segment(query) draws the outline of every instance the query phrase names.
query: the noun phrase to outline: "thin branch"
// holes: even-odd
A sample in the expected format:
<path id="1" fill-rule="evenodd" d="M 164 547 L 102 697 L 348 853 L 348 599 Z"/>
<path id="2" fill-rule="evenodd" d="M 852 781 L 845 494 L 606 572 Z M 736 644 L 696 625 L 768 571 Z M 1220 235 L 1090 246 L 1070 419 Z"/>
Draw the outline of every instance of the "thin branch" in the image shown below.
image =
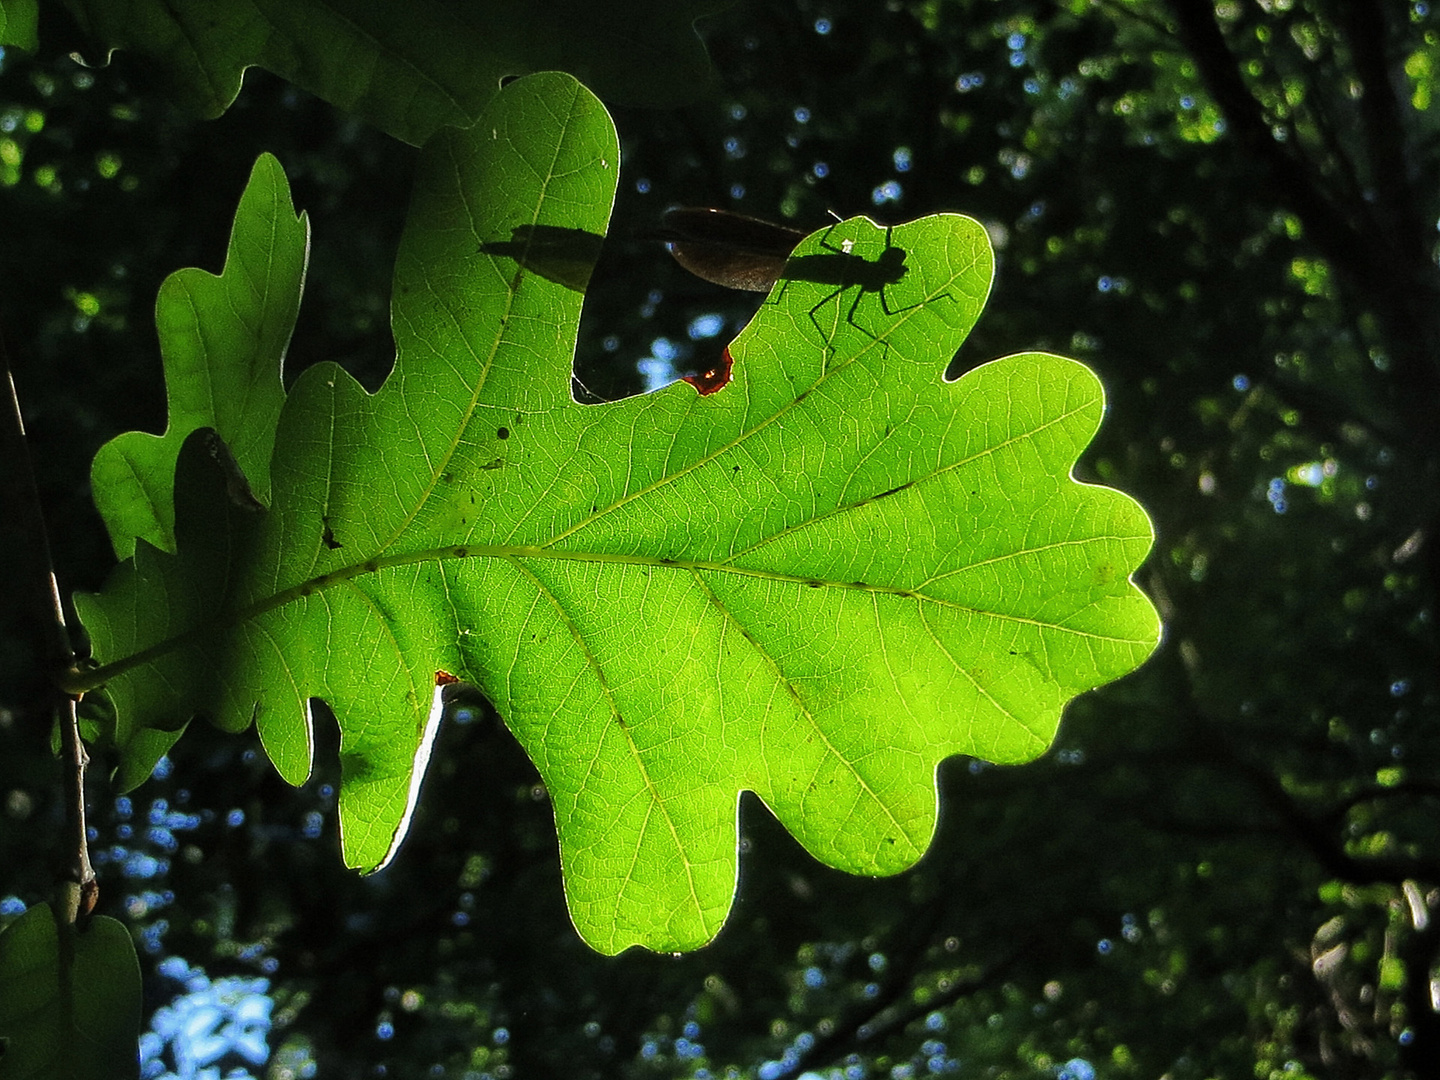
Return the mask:
<path id="1" fill-rule="evenodd" d="M 0 408 L 0 444 L 3 448 L 0 499 L 8 519 L 15 522 L 18 539 L 16 555 L 22 587 L 29 593 L 27 605 L 42 646 L 42 661 L 48 672 L 66 671 L 74 661 L 36 484 L 20 405 L 3 337 L 0 333 L 0 367 L 4 372 L 9 408 Z M 59 711 L 65 791 L 67 847 L 55 912 L 64 922 L 83 926 L 98 899 L 98 883 L 89 857 L 83 782 L 88 758 L 79 734 L 76 697 L 56 692 L 51 695 Z"/>
<path id="2" fill-rule="evenodd" d="M 1346 267 L 1367 268 L 1372 259 L 1360 231 L 1345 218 L 1344 208 L 1334 203 L 1314 181 L 1314 174 L 1307 163 L 1275 139 L 1260 104 L 1243 81 L 1238 63 L 1215 19 L 1214 5 L 1208 0 L 1166 0 L 1178 24 L 1181 41 L 1196 64 L 1202 80 L 1224 114 L 1228 128 L 1244 151 L 1264 166 L 1271 175 L 1278 200 L 1289 205 L 1301 219 L 1310 238 L 1327 258 Z"/>
<path id="3" fill-rule="evenodd" d="M 1208 715 L 1195 702 L 1193 686 L 1189 695 L 1191 703 L 1178 713 L 1154 717 L 1154 723 L 1176 725 L 1184 736 L 1183 759 L 1188 766 L 1239 778 L 1254 791 L 1261 806 L 1268 810 L 1274 824 L 1271 828 L 1239 822 L 1230 823 L 1237 831 L 1257 835 L 1278 831 L 1299 845 L 1331 877 L 1356 885 L 1384 883 L 1397 885 L 1407 878 L 1440 883 L 1440 858 L 1393 856 L 1358 857 L 1349 853 L 1340 834 L 1340 820 L 1333 805 L 1310 808 L 1292 794 L 1269 766 L 1260 764 L 1232 744 L 1226 734 L 1226 724 L 1221 718 Z M 1181 685 L 1189 677 L 1184 666 L 1172 657 L 1174 685 Z M 1184 637 L 1178 615 L 1169 620 L 1173 634 Z M 1432 785 L 1416 786 L 1410 794 L 1432 795 Z M 1147 755 L 1132 750 L 1130 758 L 1143 761 Z M 1161 761 L 1171 761 L 1173 751 L 1158 756 Z"/>
<path id="4" fill-rule="evenodd" d="M 1228 128 L 1242 150 L 1264 168 L 1270 179 L 1268 196 L 1300 217 L 1308 239 L 1366 301 L 1386 328 L 1388 349 L 1394 367 L 1395 407 L 1405 418 L 1411 439 L 1422 452 L 1434 452 L 1433 413 L 1440 401 L 1440 321 L 1434 313 L 1440 302 L 1440 285 L 1428 260 L 1413 258 L 1417 241 L 1409 237 L 1398 244 L 1367 201 L 1339 203 L 1318 182 L 1318 173 L 1298 150 L 1275 140 L 1260 104 L 1250 91 L 1222 31 L 1211 0 L 1165 0 L 1179 25 L 1180 37 L 1207 88 L 1224 112 Z M 1403 160 L 1403 138 L 1392 98 L 1380 89 L 1365 95 L 1386 130 L 1372 137 L 1373 149 L 1384 161 Z M 1373 11 L 1355 12 L 1354 22 L 1361 25 L 1355 58 L 1370 78 L 1384 78 L 1384 57 Z M 1371 161 L 1371 172 L 1382 168 L 1382 161 Z"/>
<path id="5" fill-rule="evenodd" d="M 1327 811 L 1322 820 L 1327 824 L 1338 828 L 1351 810 L 1365 804 L 1373 804 L 1404 797 L 1426 798 L 1440 800 L 1440 784 L 1424 781 L 1404 781 L 1388 787 L 1377 787 L 1369 786 L 1339 801 Z"/>
<path id="6" fill-rule="evenodd" d="M 1175 39 L 1175 32 L 1173 28 L 1163 23 L 1157 18 L 1136 8 L 1123 5 L 1115 0 L 1091 0 L 1092 5 L 1103 10 L 1116 22 L 1124 20 L 1143 25 L 1159 36 L 1173 40 Z"/>
<path id="7" fill-rule="evenodd" d="M 1315 127 L 1324 150 L 1336 163 L 1341 200 L 1351 205 L 1363 205 L 1364 186 L 1354 159 L 1345 145 L 1325 103 L 1341 91 L 1333 85 L 1333 78 L 1326 78 L 1326 72 L 1313 63 L 1299 64 L 1298 76 L 1303 79 L 1306 87 L 1304 99 L 1299 108 Z"/>
<path id="8" fill-rule="evenodd" d="M 1223 734 L 1224 726 L 1218 718 L 1207 717 L 1193 705 L 1189 711 L 1189 731 L 1206 731 L 1205 738 L 1193 742 L 1188 751 L 1193 764 L 1242 777 L 1274 816 L 1280 829 L 1305 849 L 1330 876 L 1353 884 L 1398 883 L 1407 878 L 1440 882 L 1440 860 L 1431 858 L 1385 857 L 1364 858 L 1351 855 L 1337 834 L 1339 824 L 1332 820 L 1332 811 L 1311 812 L 1304 808 L 1270 768 L 1256 764 L 1232 746 Z"/>
<path id="9" fill-rule="evenodd" d="M 1406 174 L 1405 133 L 1390 77 L 1385 49 L 1386 7 L 1377 0 L 1351 0 L 1337 6 L 1344 19 L 1353 64 L 1362 89 L 1359 106 L 1369 165 L 1369 178 L 1375 192 L 1379 221 L 1388 244 L 1405 253 L 1407 262 L 1425 261 L 1424 240 L 1426 232 L 1418 211 L 1415 194 Z"/>
<path id="10" fill-rule="evenodd" d="M 66 696 L 61 703 L 60 727 L 62 750 L 62 769 L 66 792 L 66 824 L 70 839 L 68 872 L 61 882 L 61 918 L 82 927 L 95 908 L 99 894 L 98 881 L 89 857 L 84 791 L 86 768 L 90 761 L 79 734 L 76 698 Z"/>
<path id="11" fill-rule="evenodd" d="M 818 1039 L 796 1059 L 788 1074 L 796 1075 L 839 1063 L 851 1053 L 892 1031 L 903 1028 L 920 1017 L 951 1004 L 963 997 L 999 983 L 1021 959 L 1033 950 L 1040 939 L 1034 938 L 1016 948 L 972 978 L 957 979 L 949 989 L 926 998 L 922 1005 L 911 998 L 912 978 L 893 979 L 885 990 L 859 1012 L 837 1024 L 832 1034 Z"/>
<path id="12" fill-rule="evenodd" d="M 0 333 L 0 367 L 4 370 L 9 406 L 0 418 L 3 471 L 0 480 L 3 485 L 3 505 L 17 539 L 15 556 L 24 574 L 28 610 L 42 645 L 42 661 L 49 670 L 60 670 L 72 661 L 73 655 L 66 627 L 63 607 L 52 567 L 48 537 L 41 510 L 17 392 L 10 369 L 4 338 Z"/>
<path id="13" fill-rule="evenodd" d="M 1323 816 L 1315 816 L 1304 811 L 1276 777 L 1267 769 L 1253 765 L 1224 745 L 1224 739 L 1214 741 L 1224 759 L 1250 782 L 1290 835 L 1303 846 L 1331 876 L 1353 884 L 1398 883 L 1409 877 L 1432 882 L 1440 879 L 1440 860 L 1399 857 L 1358 858 L 1348 853 Z"/>

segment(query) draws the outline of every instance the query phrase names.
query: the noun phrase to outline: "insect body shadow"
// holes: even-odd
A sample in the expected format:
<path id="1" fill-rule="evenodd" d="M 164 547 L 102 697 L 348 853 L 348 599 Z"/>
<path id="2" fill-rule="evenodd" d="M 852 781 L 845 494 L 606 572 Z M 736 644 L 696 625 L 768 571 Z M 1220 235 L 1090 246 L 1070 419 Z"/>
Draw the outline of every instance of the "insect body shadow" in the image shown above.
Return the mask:
<path id="1" fill-rule="evenodd" d="M 907 269 L 905 265 L 906 253 L 902 248 L 888 246 L 874 262 L 838 247 L 829 252 L 792 257 L 787 264 L 780 280 L 835 285 L 842 289 L 857 285 L 865 292 L 882 292 L 885 287 L 903 279 Z"/>
<path id="2" fill-rule="evenodd" d="M 603 236 L 580 229 L 537 224 L 513 226 L 510 240 L 482 241 L 478 251 L 483 254 L 504 256 L 515 261 L 524 269 L 578 293 L 584 293 L 602 246 Z"/>

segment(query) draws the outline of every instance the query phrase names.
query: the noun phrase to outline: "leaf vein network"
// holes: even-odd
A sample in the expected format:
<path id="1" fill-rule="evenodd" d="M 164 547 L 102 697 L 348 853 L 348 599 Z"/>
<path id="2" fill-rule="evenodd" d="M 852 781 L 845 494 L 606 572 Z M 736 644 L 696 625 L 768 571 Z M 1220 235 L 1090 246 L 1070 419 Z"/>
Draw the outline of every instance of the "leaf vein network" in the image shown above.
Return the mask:
<path id="1" fill-rule="evenodd" d="M 750 643 L 764 663 L 771 669 L 776 683 L 786 690 L 803 722 L 814 732 L 828 754 L 850 772 L 860 789 L 896 828 L 904 834 L 904 830 L 892 812 L 858 768 L 839 751 L 817 719 L 794 683 L 783 671 L 777 658 L 744 630 L 743 626 L 724 602 L 704 580 L 697 570 L 692 569 L 692 575 L 724 622 L 739 631 L 742 639 Z M 761 758 L 768 763 L 773 755 L 763 753 Z"/>
<path id="2" fill-rule="evenodd" d="M 545 597 L 570 634 L 605 697 L 610 710 L 611 718 L 624 740 L 649 795 L 649 801 L 663 816 L 675 850 L 684 864 L 691 899 L 697 911 L 702 910 L 692 866 L 684 856 L 685 848 L 676 825 L 646 766 L 644 756 L 635 743 L 633 736 L 624 722 L 603 667 L 590 648 L 583 633 L 553 590 L 548 589 L 519 557 L 510 556 L 511 563 L 524 577 L 529 579 L 539 594 Z"/>

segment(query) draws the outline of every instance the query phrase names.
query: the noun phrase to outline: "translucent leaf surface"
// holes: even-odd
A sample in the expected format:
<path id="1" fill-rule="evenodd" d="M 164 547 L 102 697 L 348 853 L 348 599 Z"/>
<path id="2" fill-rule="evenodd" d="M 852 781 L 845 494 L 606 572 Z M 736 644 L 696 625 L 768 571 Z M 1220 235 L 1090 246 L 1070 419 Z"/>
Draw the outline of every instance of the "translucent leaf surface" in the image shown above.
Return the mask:
<path id="1" fill-rule="evenodd" d="M 0 1080 L 134 1080 L 138 1073 L 137 1041 L 140 1027 L 141 977 L 134 946 L 124 925 L 108 917 L 95 917 L 83 932 L 69 932 L 70 949 L 63 947 L 49 906 L 42 904 L 30 908 L 0 934 L 0 1038 L 6 1041 L 0 1060 Z"/>
<path id="2" fill-rule="evenodd" d="M 180 97 L 207 116 L 219 116 L 235 99 L 246 67 L 263 67 L 417 146 L 442 126 L 469 127 L 497 91 L 503 78 L 550 69 L 570 71 L 611 101 L 633 104 L 671 104 L 692 99 L 710 85 L 710 68 L 692 22 L 727 4 L 713 0 L 479 0 L 459 4 L 440 0 L 183 0 L 68 0 L 69 5 L 103 47 L 134 50 L 156 66 Z"/>
<path id="3" fill-rule="evenodd" d="M 192 438 L 176 476 L 178 557 L 141 545 L 100 596 L 76 598 L 116 707 L 122 746 L 144 725 L 174 725 L 198 710 L 231 730 L 256 722 L 270 756 L 292 783 L 311 769 L 307 698 L 324 697 L 341 722 L 341 834 L 346 860 L 366 869 L 383 862 L 402 833 L 429 738 L 437 669 L 481 686 L 539 767 L 554 805 L 571 915 L 596 949 L 695 947 L 714 936 L 729 909 L 737 873 L 736 801 L 753 789 L 816 857 L 855 873 L 889 874 L 914 864 L 935 830 L 937 762 L 955 752 L 1018 763 L 1046 750 L 1067 699 L 1135 668 L 1158 641 L 1156 612 L 1128 579 L 1151 545 L 1149 520 L 1128 496 L 1075 482 L 1069 471 L 1104 414 L 1100 383 L 1079 363 L 1034 353 L 989 363 L 947 386 L 940 374 L 982 310 L 993 262 L 983 228 L 955 214 L 885 230 L 855 218 L 806 239 L 752 325 L 733 343 L 734 383 L 705 398 L 684 385 L 599 408 L 575 404 L 568 387 L 583 275 L 537 269 L 523 238 L 572 238 L 575 251 L 592 250 L 613 200 L 618 152 L 608 116 L 574 80 L 547 74 L 513 83 L 470 133 L 444 133 L 426 148 L 396 273 L 393 321 L 399 354 L 392 378 L 372 397 L 333 364 L 312 368 L 296 383 L 280 417 L 268 515 L 237 506 Z"/>
<path id="4" fill-rule="evenodd" d="M 0 0 L 0 46 L 11 47 L 28 52 L 33 52 L 38 48 L 37 29 L 38 15 L 36 0 Z"/>
<path id="5" fill-rule="evenodd" d="M 170 275 L 162 285 L 155 309 L 168 393 L 169 424 L 163 437 L 128 431 L 102 446 L 92 465 L 92 488 L 119 557 L 132 555 L 137 537 L 167 551 L 174 551 L 173 480 L 180 447 L 189 434 L 205 426 L 219 434 L 226 449 L 213 448 L 233 464 L 231 487 L 246 487 L 259 502 L 268 502 L 275 427 L 284 397 L 280 371 L 298 309 L 308 255 L 308 220 L 293 211 L 288 183 L 278 160 L 266 153 L 258 159 L 236 214 L 224 270 L 219 277 L 191 267 Z"/>

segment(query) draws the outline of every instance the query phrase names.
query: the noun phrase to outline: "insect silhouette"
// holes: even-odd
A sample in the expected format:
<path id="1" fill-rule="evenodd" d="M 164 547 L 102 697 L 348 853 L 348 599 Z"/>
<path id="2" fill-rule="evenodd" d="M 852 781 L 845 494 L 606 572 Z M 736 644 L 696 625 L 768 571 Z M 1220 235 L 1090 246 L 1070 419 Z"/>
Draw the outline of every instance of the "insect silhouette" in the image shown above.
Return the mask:
<path id="1" fill-rule="evenodd" d="M 827 333 L 819 314 L 851 288 L 856 291 L 844 315 L 844 321 L 875 341 L 879 337 L 855 319 L 865 295 L 875 293 L 885 315 L 890 318 L 950 294 L 944 293 L 905 306 L 892 307 L 885 290 L 906 276 L 906 251 L 893 244 L 893 225 L 886 228 L 885 247 L 876 259 L 868 259 L 853 251 L 854 242 L 846 238 L 837 246 L 829 238 L 842 222 L 833 223 L 819 240 L 823 251 L 794 256 L 790 255 L 806 234 L 784 226 L 714 208 L 677 208 L 667 212 L 653 238 L 662 240 L 680 265 L 702 279 L 731 288 L 752 291 L 769 291 L 778 282 L 783 282 L 773 301 L 779 302 L 792 282 L 800 281 L 835 287 L 809 309 L 808 319 L 830 352 L 834 329 Z"/>

